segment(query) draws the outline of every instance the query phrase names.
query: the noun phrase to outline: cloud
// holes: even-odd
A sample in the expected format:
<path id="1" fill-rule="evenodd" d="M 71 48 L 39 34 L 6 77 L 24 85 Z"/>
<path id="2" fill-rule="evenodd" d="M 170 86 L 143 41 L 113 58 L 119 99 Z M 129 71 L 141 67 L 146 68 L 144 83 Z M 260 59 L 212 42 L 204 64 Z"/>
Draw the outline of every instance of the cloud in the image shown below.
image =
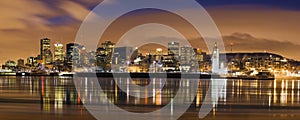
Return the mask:
<path id="1" fill-rule="evenodd" d="M 89 10 L 85 7 L 81 5 L 78 3 L 70 1 L 63 1 L 59 6 L 59 8 L 63 9 L 65 11 L 69 14 L 74 18 L 79 21 L 83 21 L 87 15 L 88 14 L 90 13 L 90 10 Z"/>
<path id="2" fill-rule="evenodd" d="M 41 24 L 45 24 L 46 21 L 40 17 L 39 16 L 39 15 L 48 16 L 53 16 L 55 13 L 53 11 L 49 11 L 49 10 L 42 2 L 38 1 L 33 1 L 29 2 L 21 0 L 19 1 L 13 1 L 15 2 L 9 1 L 1 1 L 0 7 L 0 11 L 1 17 L 0 15 L 1 22 L 0 20 L 1 27 L 0 25 L 0 30 L 13 29 L 25 29 L 29 27 L 30 27 L 31 24 L 29 23 L 36 23 L 36 25 Z M 39 26 L 39 27 L 44 28 L 43 26 Z"/>
<path id="3" fill-rule="evenodd" d="M 225 45 L 226 48 L 228 52 L 230 51 L 231 47 L 231 43 L 233 44 L 232 49 L 233 47 L 233 52 L 246 52 L 248 51 L 261 52 L 265 51 L 279 54 L 289 58 L 296 59 L 300 60 L 300 57 L 297 51 L 299 51 L 300 45 L 287 41 L 277 40 L 262 38 L 258 38 L 246 33 L 234 33 L 232 34 L 227 36 L 223 36 L 223 38 L 226 44 Z"/>
<path id="4" fill-rule="evenodd" d="M 74 41 L 76 33 L 79 27 L 81 22 L 85 17 L 88 14 L 89 10 L 83 6 L 75 2 L 69 1 L 59 1 L 53 0 L 53 2 L 41 1 L 37 0 L 27 1 L 19 0 L 17 1 L 1 1 L 0 4 L 0 39 L 1 37 L 0 45 L 1 49 L 0 50 L 1 56 L 0 60 L 0 64 L 10 59 L 15 60 L 21 58 L 25 59 L 30 56 L 35 56 L 39 54 L 39 40 L 43 37 L 48 37 L 52 39 L 52 44 L 58 42 L 65 43 Z"/>
<path id="5" fill-rule="evenodd" d="M 74 0 L 81 4 L 87 6 L 94 6 L 104 1 L 105 0 Z"/>
<path id="6" fill-rule="evenodd" d="M 290 2 L 279 0 L 253 0 L 249 1 L 245 0 L 232 0 L 228 1 L 216 0 L 206 0 L 208 1 L 202 0 L 197 0 L 201 5 L 208 6 L 219 6 L 236 5 L 240 5 L 240 6 L 252 4 L 251 5 L 271 6 L 270 7 L 283 9 L 294 10 L 300 10 L 299 6 L 300 2 L 300 1 L 288 1 Z"/>
<path id="7" fill-rule="evenodd" d="M 257 37 L 273 39 L 283 41 L 291 41 L 289 42 L 300 44 L 299 37 L 300 27 L 296 27 L 300 25 L 300 11 L 295 11 L 287 9 L 282 9 L 274 7 L 258 5 L 228 5 L 224 6 L 212 7 L 207 7 L 207 10 L 212 17 L 215 22 L 223 35 L 229 35 L 235 32 L 248 33 Z"/>

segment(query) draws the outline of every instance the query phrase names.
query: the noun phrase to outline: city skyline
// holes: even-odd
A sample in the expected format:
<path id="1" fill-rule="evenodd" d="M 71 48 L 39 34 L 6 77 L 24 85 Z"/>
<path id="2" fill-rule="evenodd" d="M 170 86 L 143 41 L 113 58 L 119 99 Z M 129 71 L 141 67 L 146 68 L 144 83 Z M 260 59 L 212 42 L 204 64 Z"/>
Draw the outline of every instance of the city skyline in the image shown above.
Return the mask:
<path id="1" fill-rule="evenodd" d="M 78 43 L 72 42 L 64 44 L 54 41 L 51 39 L 47 37 L 40 39 L 39 49 L 37 53 L 37 54 L 31 56 L 23 57 L 25 58 L 20 57 L 15 60 L 14 59 L 10 59 L 4 60 L 4 62 L 0 64 L 0 65 L 4 65 L 6 61 L 15 61 L 17 64 L 17 61 L 21 59 L 25 60 L 32 57 L 43 60 L 43 59 L 47 59 L 42 57 L 45 53 L 43 52 L 49 52 L 48 58 L 50 60 L 47 60 L 43 61 L 47 64 L 49 64 L 58 60 L 62 61 L 65 59 L 69 59 L 68 57 L 69 51 L 70 53 L 68 46 L 74 44 L 78 46 L 85 47 L 83 46 L 82 46 Z M 183 45 L 183 46 L 178 42 L 170 42 L 168 44 L 170 45 L 166 46 L 156 45 L 150 46 L 153 44 L 147 45 L 145 45 L 136 49 L 140 50 L 143 55 L 145 55 L 149 53 L 154 54 L 152 55 L 157 54 L 157 50 L 159 49 L 160 50 L 162 55 L 168 55 L 171 53 L 175 53 L 175 56 L 179 56 L 184 53 L 182 53 L 182 49 L 185 48 L 197 49 L 208 54 L 209 55 L 211 54 L 208 50 L 206 51 L 201 48 L 199 48 L 191 46 Z M 277 54 L 282 56 L 288 59 L 294 60 L 296 59 L 289 58 L 287 57 L 283 54 L 279 54 L 274 52 L 266 51 L 232 51 L 232 48 L 228 49 L 227 47 L 226 52 L 227 53 L 236 53 L 234 54 L 242 53 L 266 53 Z M 85 52 L 95 52 L 100 48 L 107 42 L 112 42 L 109 40 L 107 40 L 102 43 L 99 43 L 98 48 L 97 50 L 91 50 Z M 45 40 L 47 40 L 46 44 L 46 48 L 45 50 L 45 45 L 43 45 Z M 146 48 L 151 48 L 145 50 L 142 48 L 146 46 Z M 177 46 L 179 50 L 172 50 L 172 49 L 176 49 Z M 222 55 L 225 52 L 221 52 Z M 117 46 L 116 48 L 117 48 L 121 46 Z M 174 45 L 175 48 L 172 48 Z M 116 43 L 112 43 L 110 44 L 114 44 Z M 171 48 L 170 50 L 167 49 Z M 178 58 L 179 57 L 175 58 L 178 59 Z M 298 60 L 297 60 L 295 61 L 300 61 Z M 50 43 L 55 43 L 53 44 Z"/>
<path id="2" fill-rule="evenodd" d="M 2 66 L 2 70 L 12 70 L 18 72 L 28 71 L 27 72 L 43 71 L 54 72 L 73 71 L 74 69 L 81 70 L 87 67 L 95 70 L 99 72 L 170 72 L 174 71 L 181 72 L 210 72 L 222 70 L 223 71 L 230 71 L 232 72 L 223 74 L 232 74 L 234 70 L 238 74 L 249 71 L 258 70 L 267 70 L 275 74 L 279 71 L 285 70 L 279 73 L 284 73 L 287 75 L 292 74 L 296 74 L 299 69 L 300 62 L 290 59 L 278 54 L 267 52 L 243 52 L 236 53 L 232 52 L 219 52 L 219 48 L 217 42 L 214 44 L 213 51 L 209 52 L 202 51 L 201 48 L 194 48 L 191 46 L 183 45 L 178 42 L 168 42 L 167 50 L 160 48 L 156 48 L 155 51 L 147 51 L 146 53 L 142 53 L 139 48 L 135 48 L 130 46 L 116 46 L 116 44 L 110 41 L 106 41 L 100 44 L 100 46 L 94 51 L 88 51 L 83 45 L 76 43 L 69 43 L 65 45 L 58 43 L 50 45 L 51 39 L 47 38 L 42 38 L 40 41 L 40 54 L 33 56 L 28 56 L 26 60 L 21 58 L 16 61 L 8 60 Z M 54 51 L 50 50 L 51 46 L 53 46 Z"/>

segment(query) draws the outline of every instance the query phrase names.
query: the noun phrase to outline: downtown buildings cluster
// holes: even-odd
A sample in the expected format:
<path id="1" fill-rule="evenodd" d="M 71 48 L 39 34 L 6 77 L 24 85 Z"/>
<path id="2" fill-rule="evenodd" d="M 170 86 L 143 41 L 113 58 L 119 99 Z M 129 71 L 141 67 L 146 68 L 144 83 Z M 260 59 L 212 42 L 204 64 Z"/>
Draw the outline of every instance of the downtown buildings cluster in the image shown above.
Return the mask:
<path id="1" fill-rule="evenodd" d="M 298 75 L 300 70 L 298 61 L 295 61 L 276 54 L 264 52 L 248 53 L 219 53 L 217 45 L 213 49 L 212 53 L 207 53 L 198 48 L 193 48 L 189 46 L 180 46 L 180 43 L 176 42 L 168 42 L 167 49 L 165 52 L 163 48 L 157 48 L 155 51 L 149 52 L 144 55 L 142 53 L 139 49 L 126 46 L 122 47 L 116 47 L 114 42 L 106 41 L 100 44 L 96 51 L 89 51 L 82 45 L 75 43 L 69 43 L 65 45 L 57 43 L 53 45 L 53 52 L 51 49 L 51 40 L 48 38 L 44 38 L 40 40 L 40 51 L 39 55 L 26 58 L 26 64 L 24 59 L 20 59 L 16 62 L 9 60 L 2 66 L 2 70 L 10 70 L 18 72 L 43 72 L 47 73 L 54 72 L 62 72 L 66 71 L 70 72 L 75 69 L 81 72 L 88 72 L 92 71 L 103 72 L 155 72 L 205 72 L 210 73 L 214 67 L 212 64 L 213 60 L 225 62 L 221 63 L 216 66 L 226 68 L 229 75 L 251 75 L 258 71 L 265 70 L 278 74 L 287 75 Z M 220 60 L 218 59 L 225 58 L 225 60 Z"/>

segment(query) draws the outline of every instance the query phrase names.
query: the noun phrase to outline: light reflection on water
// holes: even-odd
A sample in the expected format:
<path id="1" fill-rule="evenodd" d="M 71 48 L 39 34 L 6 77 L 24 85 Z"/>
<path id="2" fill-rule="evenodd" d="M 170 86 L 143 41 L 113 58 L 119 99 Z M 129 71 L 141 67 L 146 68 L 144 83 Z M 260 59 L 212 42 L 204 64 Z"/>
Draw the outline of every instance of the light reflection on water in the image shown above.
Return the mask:
<path id="1" fill-rule="evenodd" d="M 81 84 L 86 90 L 77 94 L 76 89 L 73 83 L 73 79 L 68 77 L 44 77 L 0 77 L 0 99 L 1 103 L 39 104 L 41 112 L 46 113 L 64 114 L 65 109 L 74 109 L 79 111 L 85 108 L 80 103 L 100 103 L 104 101 L 99 98 L 99 91 L 95 88 L 94 84 L 88 84 L 90 81 L 85 78 L 81 78 Z M 154 87 L 145 91 L 146 93 L 142 93 L 137 89 L 131 89 L 131 85 L 145 86 L 151 83 L 149 79 L 134 79 L 132 83 L 126 78 L 119 78 L 115 81 L 111 78 L 99 78 L 99 83 L 105 92 L 100 96 L 106 96 L 113 103 L 125 109 L 131 106 L 141 106 L 147 108 L 151 108 L 148 111 L 152 111 L 160 108 L 169 103 L 172 98 L 174 98 L 179 87 L 183 87 L 187 96 L 181 97 L 179 101 L 183 103 L 189 101 L 193 101 L 191 109 L 199 110 L 211 83 L 210 80 L 199 80 L 198 91 L 190 91 L 193 90 L 190 80 L 182 79 L 167 79 L 165 84 L 162 79 L 154 79 L 153 85 Z M 279 107 L 299 108 L 300 94 L 300 80 L 222 80 L 218 82 L 225 82 L 225 84 L 219 95 L 219 99 L 216 103 L 216 108 L 221 107 L 228 108 L 228 106 L 237 106 L 240 108 L 250 108 L 259 109 L 260 107 L 272 109 L 273 108 Z M 127 94 L 129 91 L 135 94 L 134 96 L 139 96 L 140 94 L 144 94 L 148 98 L 139 98 L 131 96 Z M 126 88 L 126 91 L 120 90 L 119 86 Z M 128 111 L 141 112 L 134 109 L 128 109 Z M 84 99 L 80 100 L 80 96 L 85 96 Z M 146 110 L 142 112 L 147 112 Z"/>

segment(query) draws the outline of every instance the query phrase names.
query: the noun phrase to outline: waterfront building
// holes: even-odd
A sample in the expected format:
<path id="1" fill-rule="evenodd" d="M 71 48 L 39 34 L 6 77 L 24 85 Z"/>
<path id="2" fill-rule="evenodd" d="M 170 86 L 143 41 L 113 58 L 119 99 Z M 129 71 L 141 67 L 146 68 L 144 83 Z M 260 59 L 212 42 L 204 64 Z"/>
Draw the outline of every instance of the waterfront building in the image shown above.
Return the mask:
<path id="1" fill-rule="evenodd" d="M 105 53 L 103 54 L 109 55 L 110 54 L 111 56 L 111 52 L 112 53 L 115 46 L 115 43 L 112 42 L 108 40 L 103 43 L 101 43 L 101 49 L 102 47 L 105 51 L 104 50 Z"/>
<path id="2" fill-rule="evenodd" d="M 60 62 L 64 60 L 64 53 L 63 44 L 61 44 L 57 43 L 59 44 L 54 44 L 54 61 L 56 62 Z"/>
<path id="3" fill-rule="evenodd" d="M 220 69 L 220 65 L 219 62 L 220 64 L 219 59 L 219 50 L 216 43 L 215 44 L 215 45 L 213 49 L 211 57 L 212 65 L 212 72 L 215 73 L 213 72 L 217 73 Z"/>
<path id="4" fill-rule="evenodd" d="M 7 61 L 6 61 L 4 65 L 3 64 L 2 69 L 15 70 L 16 66 L 17 65 L 15 61 L 9 60 Z"/>
<path id="5" fill-rule="evenodd" d="M 37 65 L 37 61 L 36 60 L 40 57 L 28 57 L 27 60 L 26 66 L 31 67 L 32 67 Z"/>
<path id="6" fill-rule="evenodd" d="M 138 59 L 136 58 L 141 58 L 142 54 L 137 47 L 132 51 L 132 52 L 130 56 L 130 62 L 133 63 L 134 63 L 134 60 Z"/>
<path id="7" fill-rule="evenodd" d="M 96 60 L 96 52 L 94 51 L 89 51 L 88 54 L 88 64 L 91 66 L 95 66 Z"/>
<path id="8" fill-rule="evenodd" d="M 17 66 L 20 67 L 24 67 L 25 66 L 25 62 L 24 59 L 18 59 L 17 62 Z"/>
<path id="9" fill-rule="evenodd" d="M 163 49 L 161 48 L 157 48 L 155 52 L 155 60 L 157 61 L 161 61 L 162 59 L 163 53 Z"/>
<path id="10" fill-rule="evenodd" d="M 118 57 L 118 61 L 114 61 L 120 64 L 130 64 L 130 60 L 133 50 L 133 48 L 131 47 L 117 47 L 115 48 L 114 49 L 114 55 L 117 54 L 119 55 L 117 56 L 112 56 L 115 57 L 113 58 Z M 114 62 L 113 64 L 115 64 Z"/>
<path id="11" fill-rule="evenodd" d="M 232 53 L 220 54 L 222 55 L 226 55 L 226 57 L 228 61 L 228 66 L 231 66 L 232 69 L 237 71 L 255 69 L 263 70 L 270 69 L 275 70 L 290 69 L 291 67 L 289 60 L 282 56 L 277 54 L 272 53 L 260 52 L 255 52 L 251 53 Z"/>
<path id="12" fill-rule="evenodd" d="M 174 56 L 178 61 L 179 59 L 179 43 L 177 42 L 169 42 L 168 45 L 168 55 Z"/>
<path id="13" fill-rule="evenodd" d="M 206 55 L 206 52 L 204 52 L 200 49 L 198 48 L 194 48 L 193 50 L 195 55 L 195 59 L 199 62 L 203 62 Z"/>
<path id="14" fill-rule="evenodd" d="M 96 65 L 102 69 L 104 69 L 108 61 L 107 59 L 108 55 L 105 48 L 101 47 L 99 47 L 96 52 Z"/>
<path id="15" fill-rule="evenodd" d="M 110 64 L 109 62 L 106 68 L 106 72 L 108 69 L 108 71 L 119 72 L 128 72 L 129 65 L 131 64 L 131 57 L 133 52 L 133 48 L 131 47 L 116 47 L 113 49 L 113 53 L 112 58 L 108 58 L 110 59 Z M 110 54 L 109 56 L 111 56 Z"/>
<path id="16" fill-rule="evenodd" d="M 109 68 L 111 64 L 113 54 L 113 50 L 115 46 L 116 45 L 112 42 L 110 41 L 106 41 L 103 43 L 101 43 L 101 47 L 97 48 L 95 55 L 96 63 L 95 61 L 97 68 L 98 66 L 100 70 L 105 71 L 109 70 L 111 68 Z"/>
<path id="17" fill-rule="evenodd" d="M 66 46 L 66 61 L 69 66 L 72 65 L 73 61 L 75 63 L 79 63 L 79 54 L 80 56 L 79 49 L 80 45 L 76 43 L 68 43 Z"/>
<path id="18" fill-rule="evenodd" d="M 83 66 L 88 67 L 90 66 L 94 63 L 89 63 L 94 60 L 95 57 L 93 53 L 95 52 L 92 51 L 88 52 L 86 48 L 83 46 L 79 46 L 78 51 L 79 49 L 79 64 L 77 66 L 81 67 L 85 67 Z"/>
<path id="19" fill-rule="evenodd" d="M 164 55 L 163 58 L 162 62 L 163 66 L 162 65 L 162 70 L 168 72 L 180 71 L 180 65 L 178 64 L 179 62 L 177 58 L 175 56 L 171 55 Z"/>
<path id="20" fill-rule="evenodd" d="M 180 68 L 182 72 L 189 72 L 191 70 L 191 66 L 192 66 L 194 62 L 194 58 L 193 60 L 195 54 L 194 53 L 193 48 L 188 46 L 184 46 L 186 47 L 181 47 L 180 50 Z"/>
<path id="21" fill-rule="evenodd" d="M 42 62 L 46 64 L 51 64 L 52 62 L 52 54 L 50 46 L 50 39 L 48 38 L 44 38 L 40 40 L 40 58 L 41 56 L 40 60 L 44 61 Z"/>

